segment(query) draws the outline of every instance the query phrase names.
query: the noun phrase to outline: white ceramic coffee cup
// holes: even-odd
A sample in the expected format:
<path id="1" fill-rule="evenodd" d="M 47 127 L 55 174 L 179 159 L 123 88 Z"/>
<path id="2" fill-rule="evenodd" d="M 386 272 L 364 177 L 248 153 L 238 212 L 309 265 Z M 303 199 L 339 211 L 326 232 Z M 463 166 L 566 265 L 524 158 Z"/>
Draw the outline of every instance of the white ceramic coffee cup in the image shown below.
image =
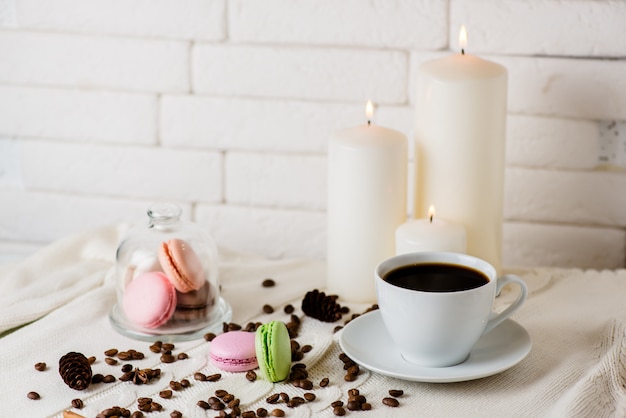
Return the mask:
<path id="1" fill-rule="evenodd" d="M 411 363 L 427 367 L 444 367 L 456 365 L 465 361 L 479 338 L 493 329 L 518 309 L 526 299 L 527 287 L 522 279 L 513 275 L 505 275 L 498 278 L 494 267 L 484 260 L 464 254 L 440 252 L 415 252 L 395 256 L 379 264 L 376 269 L 375 278 L 379 309 L 386 328 L 404 358 Z M 383 278 L 390 272 L 404 266 L 433 263 L 457 265 L 479 271 L 489 280 L 484 285 L 468 290 L 439 292 L 412 290 L 388 283 Z M 494 300 L 504 286 L 510 283 L 516 284 L 520 289 L 517 299 L 498 314 L 493 310 Z"/>

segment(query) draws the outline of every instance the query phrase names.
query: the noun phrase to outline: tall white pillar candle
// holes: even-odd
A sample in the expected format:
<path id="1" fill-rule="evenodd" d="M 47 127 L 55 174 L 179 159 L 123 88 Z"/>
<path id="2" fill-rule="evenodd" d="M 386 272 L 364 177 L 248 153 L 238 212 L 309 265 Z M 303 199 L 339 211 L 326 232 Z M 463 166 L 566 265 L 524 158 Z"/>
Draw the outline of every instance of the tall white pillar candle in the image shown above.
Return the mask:
<path id="1" fill-rule="evenodd" d="M 440 251 L 462 253 L 466 253 L 466 233 L 465 228 L 461 225 L 442 220 L 435 216 L 435 209 L 432 205 L 429 210 L 429 214 L 428 218 L 414 219 L 408 221 L 399 226 L 396 231 L 396 255 L 412 252 L 435 251 Z"/>
<path id="2" fill-rule="evenodd" d="M 467 253 L 491 262 L 499 271 L 501 266 L 501 243 L 507 85 L 507 70 L 501 65 L 464 53 L 465 46 L 461 45 L 462 53 L 427 62 L 420 66 L 418 71 L 416 111 L 416 157 L 417 165 L 415 203 L 417 217 L 425 217 L 428 205 L 435 204 L 442 218 L 465 226 L 467 230 Z"/>
<path id="3" fill-rule="evenodd" d="M 328 147 L 328 198 L 327 293 L 338 295 L 346 301 L 371 303 L 376 301 L 374 274 L 376 264 L 395 254 L 395 230 L 406 218 L 408 143 L 406 136 L 397 131 L 368 123 L 360 126 L 340 131 L 331 136 Z"/>

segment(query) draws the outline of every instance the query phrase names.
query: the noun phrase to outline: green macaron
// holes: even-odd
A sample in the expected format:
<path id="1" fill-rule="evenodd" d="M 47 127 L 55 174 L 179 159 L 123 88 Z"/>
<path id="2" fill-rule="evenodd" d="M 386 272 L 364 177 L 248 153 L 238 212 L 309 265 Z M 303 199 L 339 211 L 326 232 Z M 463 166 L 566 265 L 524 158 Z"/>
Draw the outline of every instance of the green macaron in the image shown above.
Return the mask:
<path id="1" fill-rule="evenodd" d="M 286 325 L 281 321 L 273 321 L 262 325 L 256 330 L 255 344 L 256 354 L 260 370 L 267 380 L 273 382 L 283 381 L 288 377 L 291 365 L 291 347 L 289 335 Z"/>

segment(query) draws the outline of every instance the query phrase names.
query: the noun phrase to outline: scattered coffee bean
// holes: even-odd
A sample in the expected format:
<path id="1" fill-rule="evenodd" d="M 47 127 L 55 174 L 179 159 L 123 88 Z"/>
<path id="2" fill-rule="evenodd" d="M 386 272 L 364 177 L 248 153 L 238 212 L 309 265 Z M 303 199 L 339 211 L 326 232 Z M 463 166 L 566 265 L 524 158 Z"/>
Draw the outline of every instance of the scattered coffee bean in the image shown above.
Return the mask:
<path id="1" fill-rule="evenodd" d="M 167 364 L 172 363 L 176 361 L 176 359 L 173 355 L 169 354 L 165 354 L 161 355 L 160 359 L 162 362 Z"/>
<path id="2" fill-rule="evenodd" d="M 274 287 L 276 283 L 273 279 L 269 278 L 266 278 L 262 283 L 262 287 Z"/>
<path id="3" fill-rule="evenodd" d="M 271 416 L 276 417 L 283 417 L 285 416 L 285 412 L 283 410 L 279 409 L 273 409 L 270 414 Z"/>
<path id="4" fill-rule="evenodd" d="M 320 387 L 327 387 L 329 384 L 329 379 L 330 378 L 326 377 L 322 379 L 319 384 Z"/>
<path id="5" fill-rule="evenodd" d="M 106 350 L 104 353 L 104 355 L 108 357 L 112 357 L 116 355 L 118 352 L 119 351 L 115 348 L 113 348 Z"/>
<path id="6" fill-rule="evenodd" d="M 134 411 L 130 416 L 130 418 L 143 418 L 146 416 L 140 411 Z"/>
<path id="7" fill-rule="evenodd" d="M 272 404 L 276 403 L 279 401 L 280 395 L 277 393 L 275 393 L 266 398 L 266 402 Z"/>
<path id="8" fill-rule="evenodd" d="M 265 304 L 262 309 L 265 314 L 270 314 L 274 312 L 274 308 L 270 305 L 269 304 Z"/>
<path id="9" fill-rule="evenodd" d="M 267 417 L 268 415 L 268 411 L 264 408 L 261 407 L 256 410 L 256 412 L 257 416 L 261 418 Z"/>
<path id="10" fill-rule="evenodd" d="M 117 406 L 113 406 L 115 407 L 108 408 L 100 412 L 96 417 L 97 418 L 123 417 L 130 417 L 132 413 L 128 410 L 124 408 Z M 140 418 L 144 415 L 142 413 L 142 415 L 138 417 Z"/>
<path id="11" fill-rule="evenodd" d="M 205 401 L 203 400 L 199 400 L 196 405 L 205 410 L 209 410 L 210 409 L 210 405 Z"/>
<path id="12" fill-rule="evenodd" d="M 162 346 L 162 350 L 165 351 L 173 351 L 175 349 L 175 345 L 172 343 L 163 343 Z"/>
<path id="13" fill-rule="evenodd" d="M 117 364 L 119 362 L 115 359 L 110 357 L 106 357 L 105 360 L 105 361 L 107 364 L 112 366 Z"/>
<path id="14" fill-rule="evenodd" d="M 40 396 L 37 392 L 33 391 L 32 391 L 27 394 L 27 397 L 32 400 L 36 400 L 40 399 Z"/>
<path id="15" fill-rule="evenodd" d="M 307 353 L 311 351 L 313 347 L 310 345 L 306 345 L 302 346 L 301 350 L 303 353 Z"/>
<path id="16" fill-rule="evenodd" d="M 383 404 L 392 407 L 397 407 L 399 406 L 399 402 L 396 398 L 388 397 L 384 397 L 382 401 Z"/>
<path id="17" fill-rule="evenodd" d="M 337 406 L 333 407 L 333 414 L 336 416 L 345 416 L 346 414 L 346 410 L 341 406 Z"/>
<path id="18" fill-rule="evenodd" d="M 257 416 L 257 414 L 253 411 L 244 411 L 241 415 L 242 418 L 256 418 Z"/>
<path id="19" fill-rule="evenodd" d="M 396 398 L 401 396 L 404 394 L 403 390 L 396 390 L 392 389 L 388 391 L 389 395 Z"/>
<path id="20" fill-rule="evenodd" d="M 284 392 L 281 392 L 279 395 L 282 401 L 284 402 L 288 402 L 289 400 L 290 399 L 288 394 Z"/>
<path id="21" fill-rule="evenodd" d="M 92 376 L 91 383 L 95 384 L 100 383 L 102 382 L 104 377 L 103 375 L 98 373 L 99 374 L 95 374 Z"/>
<path id="22" fill-rule="evenodd" d="M 74 398 L 71 402 L 72 407 L 78 409 L 82 409 L 84 405 L 83 401 L 81 399 L 77 398 L 75 400 Z"/>
<path id="23" fill-rule="evenodd" d="M 305 390 L 309 390 L 313 389 L 313 384 L 310 380 L 306 379 L 304 379 L 300 381 L 299 387 Z"/>
<path id="24" fill-rule="evenodd" d="M 183 388 L 180 382 L 176 381 L 170 381 L 169 385 L 172 390 L 179 391 L 183 389 Z"/>
<path id="25" fill-rule="evenodd" d="M 307 392 L 303 394 L 304 399 L 305 399 L 310 402 L 314 401 L 316 399 L 316 395 L 315 394 L 310 392 Z"/>
<path id="26" fill-rule="evenodd" d="M 343 401 L 339 400 L 332 402 L 331 405 L 333 407 L 339 406 L 343 406 L 344 405 Z"/>
<path id="27" fill-rule="evenodd" d="M 103 383 L 111 383 L 115 382 L 116 378 L 112 375 L 108 374 L 110 375 L 105 375 L 102 380 Z"/>
<path id="28" fill-rule="evenodd" d="M 295 310 L 294 306 L 290 304 L 289 304 L 285 306 L 283 310 L 285 314 L 292 314 Z"/>
<path id="29" fill-rule="evenodd" d="M 35 364 L 34 367 L 37 371 L 43 371 L 45 370 L 47 366 L 45 362 L 39 362 Z"/>
<path id="30" fill-rule="evenodd" d="M 221 379 L 222 375 L 218 373 L 219 374 L 214 374 L 207 376 L 206 377 L 206 381 L 213 382 L 215 382 Z"/>
<path id="31" fill-rule="evenodd" d="M 257 378 L 257 374 L 252 370 L 251 370 L 247 372 L 245 376 L 248 381 L 252 382 L 256 380 Z"/>
<path id="32" fill-rule="evenodd" d="M 95 356 L 91 356 L 87 358 L 89 364 L 92 365 L 95 363 L 96 359 L 96 357 Z"/>
<path id="33" fill-rule="evenodd" d="M 189 357 L 186 353 L 182 352 L 177 355 L 177 360 L 184 360 L 189 358 Z"/>
<path id="34" fill-rule="evenodd" d="M 174 411 L 170 413 L 170 417 L 173 418 L 182 418 L 182 416 L 183 416 L 181 412 L 177 410 L 174 410 Z"/>
<path id="35" fill-rule="evenodd" d="M 194 372 L 194 379 L 197 381 L 205 381 L 207 380 L 207 376 L 204 374 L 200 372 L 196 372 L 195 374 Z"/>
<path id="36" fill-rule="evenodd" d="M 366 402 L 365 402 L 361 404 L 361 410 L 371 410 L 372 408 L 371 404 Z"/>
<path id="37" fill-rule="evenodd" d="M 189 380 L 187 379 L 182 379 L 180 382 L 180 383 L 183 388 L 187 388 L 191 386 L 191 384 Z"/>
<path id="38" fill-rule="evenodd" d="M 132 365 L 127 363 L 122 366 L 121 370 L 123 373 L 130 372 L 133 368 L 133 366 Z"/>
<path id="39" fill-rule="evenodd" d="M 226 332 L 237 331 L 242 329 L 241 325 L 234 323 L 223 323 L 223 325 L 222 329 L 224 333 Z"/>
<path id="40" fill-rule="evenodd" d="M 204 337 L 205 341 L 209 341 L 209 342 L 213 340 L 216 336 L 216 334 L 210 332 L 204 335 Z"/>
<path id="41" fill-rule="evenodd" d="M 335 328 L 334 326 L 333 333 L 335 333 L 341 330 L 342 328 L 343 330 L 343 326 L 336 326 Z M 345 414 L 345 411 L 344 412 Z"/>
<path id="42" fill-rule="evenodd" d="M 159 392 L 159 396 L 164 399 L 170 399 L 172 396 L 173 392 L 170 390 L 164 390 Z"/>
<path id="43" fill-rule="evenodd" d="M 220 389 L 219 389 L 215 391 L 215 396 L 221 399 L 222 398 L 224 398 L 227 394 L 228 396 L 228 391 Z"/>

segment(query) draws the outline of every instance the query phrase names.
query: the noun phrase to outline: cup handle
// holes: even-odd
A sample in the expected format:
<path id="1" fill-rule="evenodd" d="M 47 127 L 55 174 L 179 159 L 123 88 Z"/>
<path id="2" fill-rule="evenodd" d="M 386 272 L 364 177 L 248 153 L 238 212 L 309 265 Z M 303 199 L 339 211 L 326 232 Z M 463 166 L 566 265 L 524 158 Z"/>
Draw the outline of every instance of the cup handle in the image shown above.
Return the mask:
<path id="1" fill-rule="evenodd" d="M 526 283 L 519 277 L 514 275 L 505 275 L 497 279 L 496 295 L 499 295 L 504 286 L 510 283 L 514 283 L 518 285 L 520 289 L 517 299 L 501 312 L 492 316 L 489 320 L 483 332 L 483 335 L 488 333 L 510 316 L 519 308 L 526 299 L 528 291 Z"/>

